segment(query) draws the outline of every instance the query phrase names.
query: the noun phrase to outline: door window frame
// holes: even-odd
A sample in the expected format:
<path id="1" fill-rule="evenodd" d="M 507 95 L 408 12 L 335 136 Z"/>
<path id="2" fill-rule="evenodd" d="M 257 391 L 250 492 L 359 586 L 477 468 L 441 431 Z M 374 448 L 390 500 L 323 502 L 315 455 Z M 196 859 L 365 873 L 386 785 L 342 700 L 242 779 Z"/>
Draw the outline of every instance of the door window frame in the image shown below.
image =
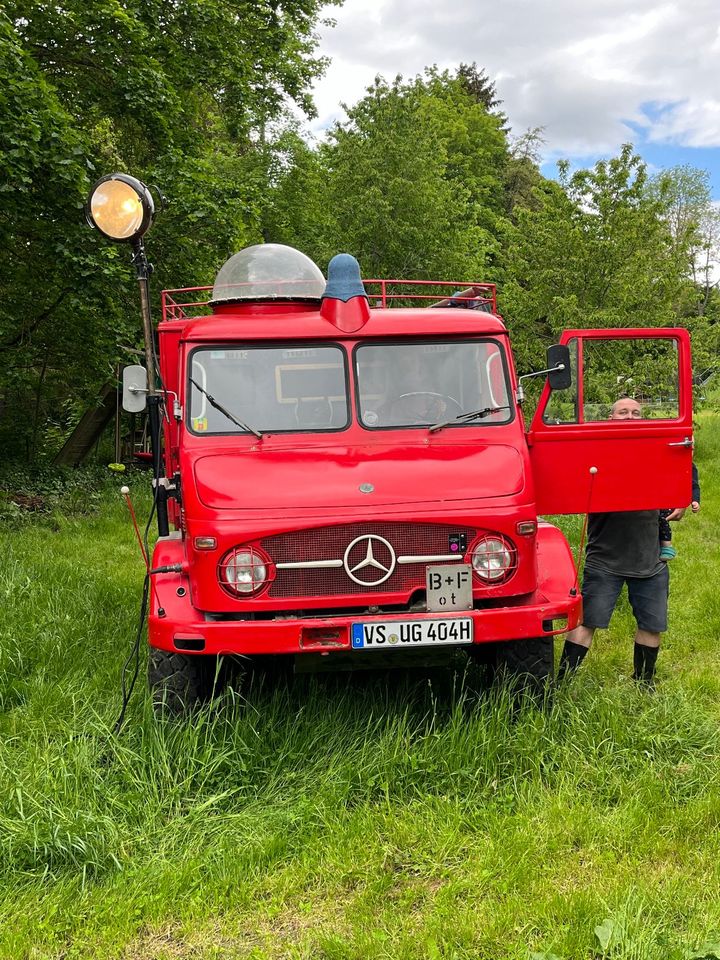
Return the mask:
<path id="1" fill-rule="evenodd" d="M 640 432 L 656 431 L 661 432 L 671 426 L 683 425 L 692 428 L 692 376 L 689 332 L 684 328 L 623 328 L 619 329 L 575 329 L 563 331 L 559 343 L 566 346 L 573 340 L 577 340 L 577 383 L 573 384 L 578 414 L 577 422 L 553 423 L 542 419 L 552 394 L 549 382 L 545 382 L 529 432 L 537 436 L 542 433 L 576 435 L 584 434 L 589 430 L 598 433 L 622 431 L 624 437 L 630 438 Z M 678 416 L 673 418 L 652 418 L 629 421 L 597 420 L 584 420 L 584 384 L 583 341 L 631 340 L 632 339 L 657 340 L 673 340 L 677 342 L 678 368 L 677 372 L 678 406 Z"/>

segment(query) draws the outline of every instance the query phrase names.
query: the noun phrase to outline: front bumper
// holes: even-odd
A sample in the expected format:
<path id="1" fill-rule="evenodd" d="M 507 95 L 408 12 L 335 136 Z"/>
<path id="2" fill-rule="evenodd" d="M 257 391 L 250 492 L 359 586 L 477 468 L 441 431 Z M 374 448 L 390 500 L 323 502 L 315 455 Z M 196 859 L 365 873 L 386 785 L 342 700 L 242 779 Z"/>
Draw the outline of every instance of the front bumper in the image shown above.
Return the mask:
<path id="1" fill-rule="evenodd" d="M 472 618 L 474 645 L 495 641 L 552 635 L 565 632 L 578 624 L 581 614 L 581 597 L 567 594 L 553 597 L 537 592 L 529 596 L 527 603 L 440 615 L 436 613 L 387 613 L 377 616 L 346 614 L 334 616 L 287 618 L 283 619 L 207 621 L 192 606 L 181 575 L 168 575 L 155 579 L 149 623 L 149 645 L 165 650 L 220 655 L 299 654 L 351 650 L 351 624 L 356 623 L 377 623 L 400 620 Z M 178 596 L 178 589 L 186 591 L 183 596 Z"/>

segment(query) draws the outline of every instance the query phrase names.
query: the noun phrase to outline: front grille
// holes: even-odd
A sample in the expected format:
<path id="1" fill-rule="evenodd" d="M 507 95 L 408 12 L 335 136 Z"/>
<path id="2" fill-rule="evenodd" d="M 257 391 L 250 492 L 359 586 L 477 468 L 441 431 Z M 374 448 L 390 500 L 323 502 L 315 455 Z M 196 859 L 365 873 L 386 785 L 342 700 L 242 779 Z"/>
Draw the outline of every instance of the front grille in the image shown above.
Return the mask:
<path id="1" fill-rule="evenodd" d="M 342 560 L 349 544 L 358 537 L 371 534 L 382 537 L 391 544 L 397 556 L 446 556 L 450 554 L 450 536 L 464 536 L 469 548 L 476 533 L 474 528 L 444 524 L 416 524 L 393 522 L 351 524 L 296 531 L 262 539 L 261 545 L 275 563 L 316 561 L 323 560 Z M 425 589 L 426 562 L 397 565 L 388 579 L 376 586 L 356 583 L 348 575 L 344 567 L 297 569 L 279 569 L 267 596 L 274 598 L 340 596 L 344 595 L 396 593 L 406 596 L 416 589 Z"/>

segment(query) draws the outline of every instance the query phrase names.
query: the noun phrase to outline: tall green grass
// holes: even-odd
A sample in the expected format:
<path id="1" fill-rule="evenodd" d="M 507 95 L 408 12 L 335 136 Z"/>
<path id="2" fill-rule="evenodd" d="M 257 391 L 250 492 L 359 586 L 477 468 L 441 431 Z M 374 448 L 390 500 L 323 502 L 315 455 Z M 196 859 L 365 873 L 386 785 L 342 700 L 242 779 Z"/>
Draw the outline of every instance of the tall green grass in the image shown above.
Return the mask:
<path id="1" fill-rule="evenodd" d="M 720 447 L 718 420 L 707 417 L 698 430 L 703 502 L 701 513 L 676 526 L 677 559 L 672 567 L 672 622 L 659 662 L 659 688 L 653 696 L 630 682 L 632 617 L 623 601 L 608 632 L 601 633 L 576 682 L 560 690 L 549 710 L 509 704 L 502 691 L 478 692 L 478 677 L 469 667 L 404 674 L 277 679 L 259 672 L 185 723 L 157 722 L 142 686 L 131 703 L 126 727 L 117 738 L 110 732 L 120 706 L 119 673 L 134 634 L 143 571 L 119 495 L 108 496 L 90 517 L 52 516 L 5 526 L 0 543 L 0 958 L 270 958 L 499 960 L 538 957 L 669 960 L 720 953 L 720 731 L 718 483 L 712 472 Z"/>

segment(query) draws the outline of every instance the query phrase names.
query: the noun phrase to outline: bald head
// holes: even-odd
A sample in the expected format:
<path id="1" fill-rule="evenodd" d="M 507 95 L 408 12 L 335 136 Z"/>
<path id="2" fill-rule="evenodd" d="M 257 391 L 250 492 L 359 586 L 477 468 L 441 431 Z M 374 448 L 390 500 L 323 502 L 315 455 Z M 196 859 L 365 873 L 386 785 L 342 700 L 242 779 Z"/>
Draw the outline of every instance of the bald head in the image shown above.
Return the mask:
<path id="1" fill-rule="evenodd" d="M 609 418 L 615 420 L 633 420 L 642 418 L 642 412 L 640 404 L 632 398 L 625 397 L 619 399 L 612 405 Z"/>

